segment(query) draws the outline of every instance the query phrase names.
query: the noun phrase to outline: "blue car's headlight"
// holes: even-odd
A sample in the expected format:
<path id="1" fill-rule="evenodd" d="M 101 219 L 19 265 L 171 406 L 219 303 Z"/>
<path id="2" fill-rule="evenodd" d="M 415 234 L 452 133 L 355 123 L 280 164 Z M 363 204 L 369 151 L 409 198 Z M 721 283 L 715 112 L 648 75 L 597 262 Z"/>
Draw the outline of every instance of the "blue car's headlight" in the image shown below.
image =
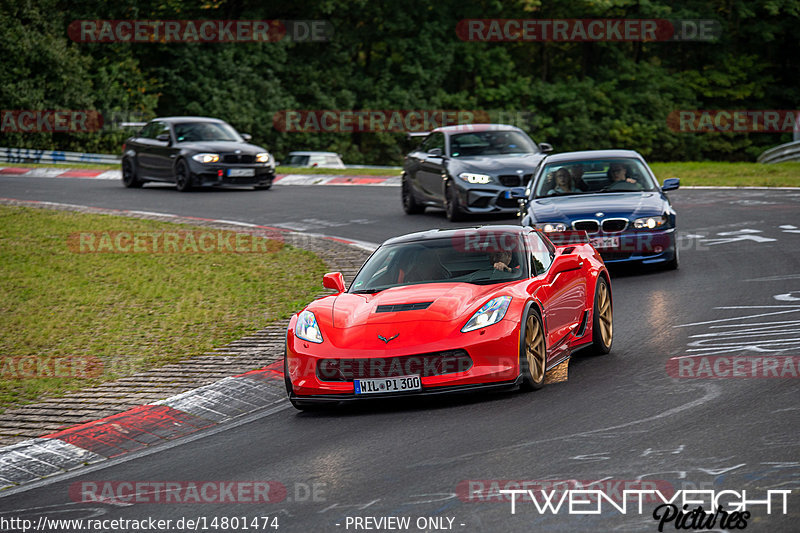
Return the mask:
<path id="1" fill-rule="evenodd" d="M 295 335 L 299 338 L 310 342 L 319 343 L 323 343 L 323 339 L 315 317 L 313 313 L 307 310 L 300 313 L 295 326 Z"/>
<path id="2" fill-rule="evenodd" d="M 634 228 L 639 229 L 656 229 L 661 227 L 667 224 L 668 220 L 667 215 L 662 215 L 663 216 L 644 217 L 636 219 L 633 224 Z"/>
<path id="3" fill-rule="evenodd" d="M 563 232 L 567 230 L 567 225 L 563 223 L 557 222 L 544 222 L 542 223 L 536 223 L 535 228 L 543 231 L 547 233 L 556 232 Z"/>
<path id="4" fill-rule="evenodd" d="M 491 300 L 481 307 L 470 319 L 461 330 L 464 333 L 494 324 L 502 320 L 512 299 L 510 296 L 501 296 Z"/>

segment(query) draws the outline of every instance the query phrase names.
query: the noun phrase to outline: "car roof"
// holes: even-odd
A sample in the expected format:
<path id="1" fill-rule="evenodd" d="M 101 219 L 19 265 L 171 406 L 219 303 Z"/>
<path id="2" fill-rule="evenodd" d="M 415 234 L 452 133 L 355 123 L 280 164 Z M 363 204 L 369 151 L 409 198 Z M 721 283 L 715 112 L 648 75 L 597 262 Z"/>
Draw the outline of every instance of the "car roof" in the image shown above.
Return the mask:
<path id="1" fill-rule="evenodd" d="M 334 156 L 338 157 L 340 155 L 334 152 L 312 151 L 292 151 L 287 155 L 317 155 Z"/>
<path id="2" fill-rule="evenodd" d="M 559 153 L 546 156 L 545 163 L 552 163 L 566 161 L 585 160 L 609 158 L 630 158 L 645 159 L 637 152 L 632 150 L 614 149 L 606 150 L 594 150 L 567 152 Z"/>
<path id="3" fill-rule="evenodd" d="M 228 123 L 220 119 L 211 117 L 195 116 L 173 116 L 169 117 L 158 117 L 151 120 L 150 122 L 157 121 L 173 123 L 190 122 L 205 122 Z"/>
<path id="4" fill-rule="evenodd" d="M 441 132 L 447 134 L 476 132 L 491 131 L 506 131 L 510 130 L 515 131 L 522 131 L 521 129 L 515 126 L 504 124 L 498 124 L 481 123 L 477 124 L 469 124 L 446 126 L 436 128 L 430 133 L 437 132 Z"/>
<path id="5" fill-rule="evenodd" d="M 533 230 L 529 227 L 525 227 L 517 225 L 486 225 L 484 226 L 477 226 L 454 229 L 435 229 L 412 233 L 392 238 L 384 242 L 383 245 L 417 242 L 421 241 L 457 237 L 463 237 L 466 232 L 474 232 L 474 237 L 479 237 L 491 234 L 495 236 L 498 232 L 503 233 L 526 234 Z"/>

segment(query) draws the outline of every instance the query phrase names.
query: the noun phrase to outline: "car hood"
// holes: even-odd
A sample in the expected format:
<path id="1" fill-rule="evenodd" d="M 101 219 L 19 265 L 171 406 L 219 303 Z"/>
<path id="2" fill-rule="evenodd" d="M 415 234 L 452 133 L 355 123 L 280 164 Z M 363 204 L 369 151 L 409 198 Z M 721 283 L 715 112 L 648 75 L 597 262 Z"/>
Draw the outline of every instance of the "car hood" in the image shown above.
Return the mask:
<path id="1" fill-rule="evenodd" d="M 515 154 L 488 156 L 480 156 L 457 158 L 450 159 L 453 167 L 458 169 L 459 172 L 463 171 L 486 172 L 493 174 L 516 174 L 518 170 L 522 170 L 525 175 L 533 172 L 544 157 L 544 154 Z"/>
<path id="2" fill-rule="evenodd" d="M 443 338 L 462 327 L 475 311 L 490 299 L 498 295 L 505 284 L 481 285 L 462 283 L 431 283 L 391 288 L 375 294 L 358 294 L 346 293 L 317 300 L 308 307 L 316 316 L 324 338 L 338 346 L 345 346 L 355 349 L 400 349 Z M 376 313 L 378 306 L 417 303 L 432 302 L 425 310 L 407 310 Z M 378 339 L 379 334 L 392 341 L 384 342 Z"/>
<path id="3" fill-rule="evenodd" d="M 254 154 L 268 151 L 259 146 L 247 143 L 243 143 L 230 141 L 199 141 L 197 142 L 185 142 L 176 144 L 181 148 L 192 151 L 216 153 L 230 153 L 240 149 L 243 154 Z"/>
<path id="4" fill-rule="evenodd" d="M 630 192 L 587 194 L 534 199 L 529 204 L 528 209 L 535 221 L 546 221 L 550 222 L 569 221 L 582 218 L 596 218 L 600 216 L 604 218 L 617 217 L 632 218 L 659 215 L 666 211 L 666 201 L 659 192 L 652 192 Z M 600 211 L 604 215 L 595 215 Z"/>

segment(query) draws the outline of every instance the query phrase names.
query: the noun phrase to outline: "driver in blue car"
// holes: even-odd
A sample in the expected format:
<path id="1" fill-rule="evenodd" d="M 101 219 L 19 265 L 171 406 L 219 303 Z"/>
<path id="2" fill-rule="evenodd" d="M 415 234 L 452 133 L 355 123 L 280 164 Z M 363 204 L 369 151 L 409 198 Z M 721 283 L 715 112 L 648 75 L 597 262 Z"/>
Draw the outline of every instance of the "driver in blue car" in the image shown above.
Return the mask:
<path id="1" fill-rule="evenodd" d="M 614 162 L 609 166 L 608 175 L 610 183 L 606 188 L 608 190 L 625 190 L 629 191 L 634 190 L 643 190 L 642 186 L 635 178 L 631 176 L 627 167 L 621 163 Z"/>

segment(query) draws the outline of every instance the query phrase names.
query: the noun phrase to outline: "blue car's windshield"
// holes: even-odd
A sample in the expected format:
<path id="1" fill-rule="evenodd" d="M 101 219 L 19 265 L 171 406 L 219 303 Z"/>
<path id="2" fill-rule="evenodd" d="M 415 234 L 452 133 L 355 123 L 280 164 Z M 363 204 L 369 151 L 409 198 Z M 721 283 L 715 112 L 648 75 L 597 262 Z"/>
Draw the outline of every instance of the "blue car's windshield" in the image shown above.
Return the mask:
<path id="1" fill-rule="evenodd" d="M 650 173 L 643 163 L 637 159 L 629 158 L 618 158 L 614 159 L 567 161 L 563 161 L 546 165 L 540 174 L 535 185 L 534 197 L 539 198 L 552 196 L 615 192 L 628 192 L 651 191 L 657 190 L 657 186 Z"/>

